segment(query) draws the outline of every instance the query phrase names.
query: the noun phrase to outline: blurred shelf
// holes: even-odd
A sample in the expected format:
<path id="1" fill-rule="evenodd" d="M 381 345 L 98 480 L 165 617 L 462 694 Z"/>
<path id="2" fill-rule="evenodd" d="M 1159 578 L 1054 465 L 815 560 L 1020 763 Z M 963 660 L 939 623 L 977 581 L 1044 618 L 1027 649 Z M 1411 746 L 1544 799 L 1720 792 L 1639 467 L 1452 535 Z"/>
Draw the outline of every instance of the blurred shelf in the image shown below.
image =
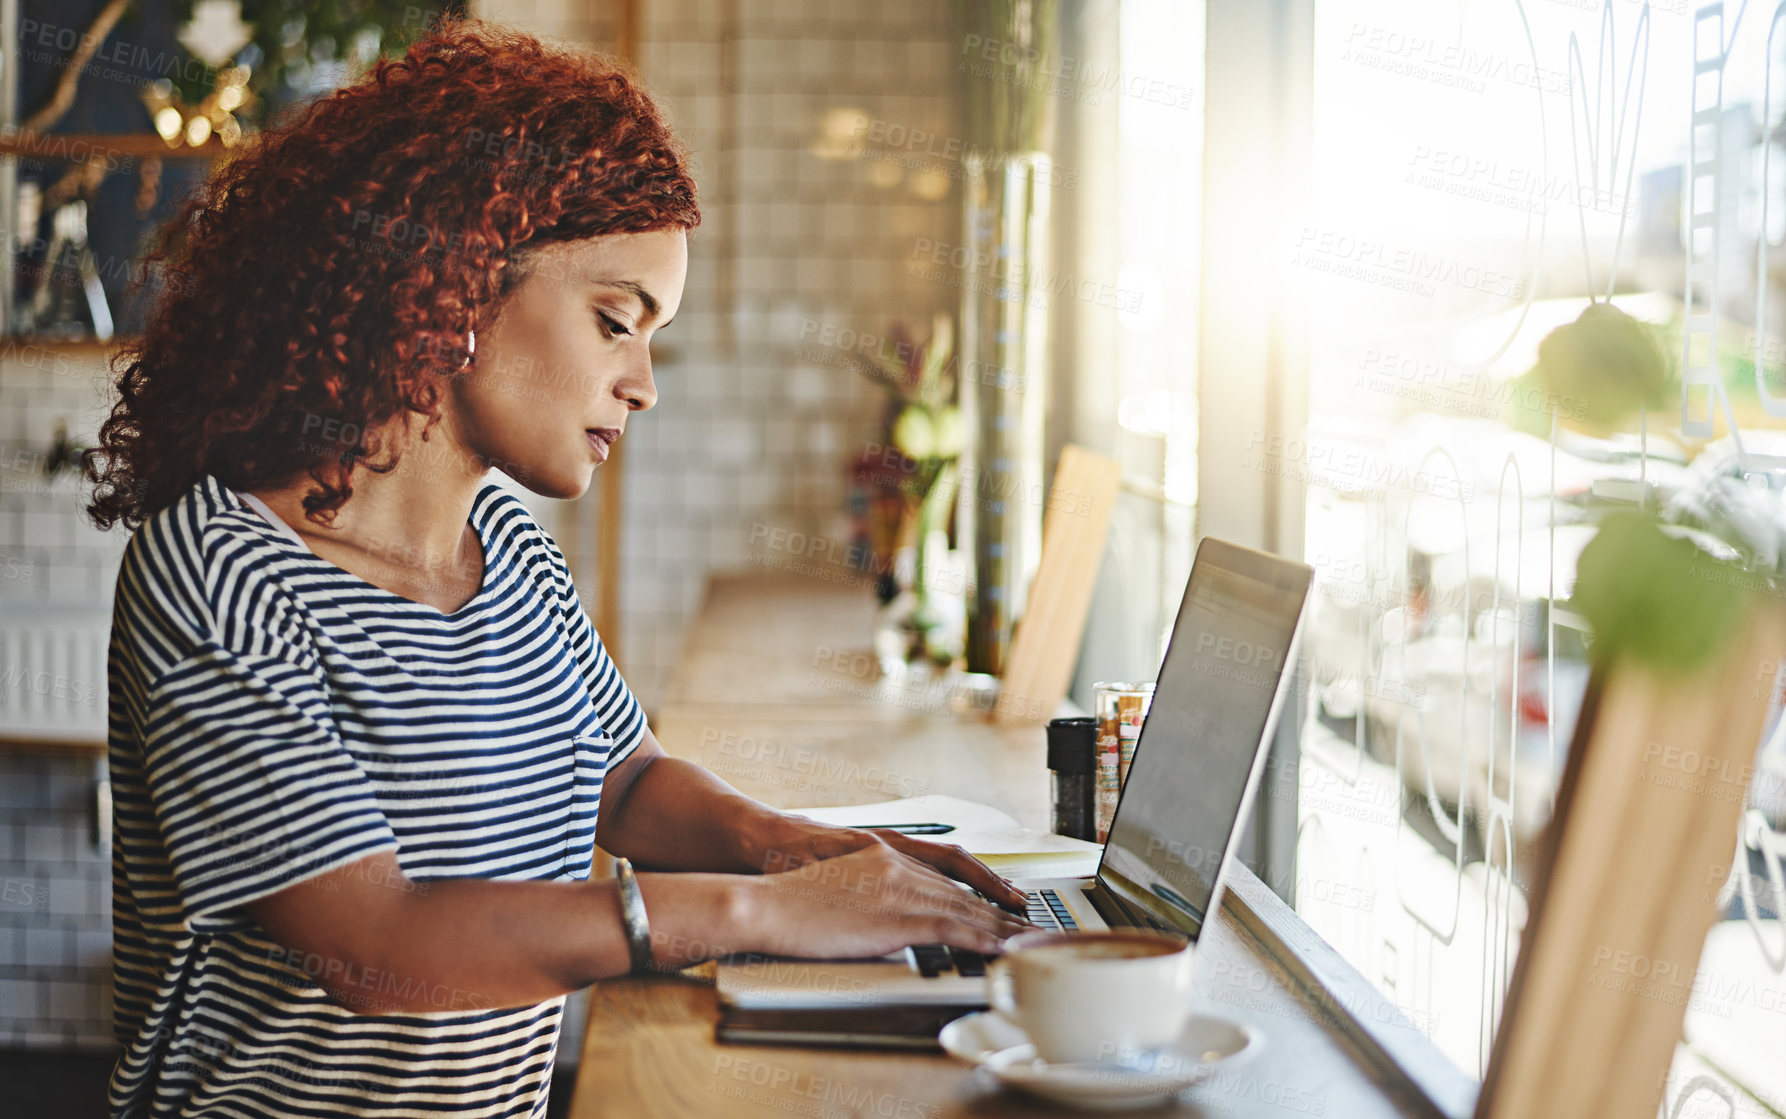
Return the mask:
<path id="1" fill-rule="evenodd" d="M 108 751 L 106 740 L 87 738 L 64 738 L 35 736 L 28 733 L 17 734 L 0 732 L 0 753 L 10 753 L 55 754 L 64 756 L 95 757 L 103 755 Z"/>
<path id="2" fill-rule="evenodd" d="M 0 156 L 81 162 L 126 157 L 134 159 L 160 158 L 212 160 L 231 150 L 214 135 L 199 147 L 184 146 L 172 148 L 157 134 L 152 132 L 118 134 L 42 133 L 15 130 L 9 134 L 0 132 Z"/>
<path id="3" fill-rule="evenodd" d="M 23 335 L 7 335 L 0 338 L 0 358 L 17 358 L 25 356 L 32 348 L 57 352 L 105 354 L 139 339 L 139 335 L 115 335 L 110 339 L 46 337 Z"/>

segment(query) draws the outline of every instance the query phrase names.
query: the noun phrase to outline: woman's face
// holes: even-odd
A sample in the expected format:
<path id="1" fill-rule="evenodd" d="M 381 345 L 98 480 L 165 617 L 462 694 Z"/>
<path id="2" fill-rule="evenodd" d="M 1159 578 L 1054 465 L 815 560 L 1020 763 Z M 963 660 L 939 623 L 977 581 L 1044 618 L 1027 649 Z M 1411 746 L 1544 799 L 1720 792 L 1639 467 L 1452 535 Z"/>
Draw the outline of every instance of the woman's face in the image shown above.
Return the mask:
<path id="1" fill-rule="evenodd" d="M 686 231 L 669 229 L 641 233 L 619 234 L 547 246 L 533 256 L 530 273 L 508 297 L 495 323 L 477 333 L 472 364 L 451 382 L 448 407 L 451 429 L 478 464 L 497 468 L 537 494 L 572 499 L 587 491 L 594 471 L 635 413 L 649 408 L 657 401 L 648 347 L 652 334 L 674 318 L 683 294 L 687 268 Z"/>

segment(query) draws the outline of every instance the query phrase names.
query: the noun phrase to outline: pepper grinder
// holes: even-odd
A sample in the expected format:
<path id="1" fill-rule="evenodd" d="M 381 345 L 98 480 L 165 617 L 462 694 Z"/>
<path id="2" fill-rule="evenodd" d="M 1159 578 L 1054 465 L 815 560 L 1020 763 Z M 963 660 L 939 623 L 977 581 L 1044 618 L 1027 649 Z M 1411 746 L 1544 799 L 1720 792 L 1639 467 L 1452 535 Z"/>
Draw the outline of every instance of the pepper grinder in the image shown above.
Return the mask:
<path id="1" fill-rule="evenodd" d="M 1048 765 L 1052 773 L 1053 813 L 1053 831 L 1060 835 L 1095 841 L 1095 756 L 1097 725 L 1093 717 L 1054 718 L 1047 725 Z"/>

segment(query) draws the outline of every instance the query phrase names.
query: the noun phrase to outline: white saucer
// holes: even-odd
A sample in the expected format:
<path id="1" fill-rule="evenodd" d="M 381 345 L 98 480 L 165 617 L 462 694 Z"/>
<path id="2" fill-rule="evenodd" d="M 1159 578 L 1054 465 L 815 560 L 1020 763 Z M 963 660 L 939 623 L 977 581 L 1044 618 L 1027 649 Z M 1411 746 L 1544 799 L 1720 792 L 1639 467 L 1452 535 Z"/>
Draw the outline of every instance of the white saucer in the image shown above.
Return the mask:
<path id="1" fill-rule="evenodd" d="M 1056 1102 L 1089 1109 L 1110 1110 L 1143 1107 L 1175 1095 L 1208 1076 L 1215 1068 L 1256 1050 L 1262 1041 L 1255 1029 L 1218 1018 L 1194 1015 L 1174 1044 L 1161 1050 L 1137 1052 L 1128 1063 L 1051 1063 L 1038 1058 L 1023 1029 L 992 1010 L 965 1016 L 946 1025 L 938 1037 L 944 1049 L 956 1058 L 979 1065 L 1004 1084 Z"/>
<path id="2" fill-rule="evenodd" d="M 1022 1028 L 995 1011 L 989 1010 L 970 1014 L 947 1023 L 939 1033 L 938 1040 L 945 1051 L 960 1060 L 974 1064 L 980 1064 L 998 1052 L 1029 1043 L 1028 1035 Z"/>

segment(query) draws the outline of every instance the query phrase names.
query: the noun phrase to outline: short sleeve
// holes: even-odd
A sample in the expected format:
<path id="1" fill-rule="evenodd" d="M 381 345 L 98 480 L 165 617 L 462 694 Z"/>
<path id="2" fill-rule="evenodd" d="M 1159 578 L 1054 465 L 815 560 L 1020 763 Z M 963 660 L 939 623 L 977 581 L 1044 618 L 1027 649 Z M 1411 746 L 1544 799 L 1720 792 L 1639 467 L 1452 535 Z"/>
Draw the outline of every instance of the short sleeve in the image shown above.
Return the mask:
<path id="1" fill-rule="evenodd" d="M 606 765 L 611 768 L 633 752 L 642 740 L 648 725 L 643 710 L 622 677 L 595 630 L 566 571 L 561 579 L 565 620 L 588 693 L 604 727 L 615 741 Z"/>
<path id="2" fill-rule="evenodd" d="M 213 933 L 239 928 L 250 922 L 240 907 L 338 866 L 399 846 L 365 775 L 335 730 L 322 680 L 298 662 L 276 655 L 235 653 L 207 642 L 162 674 L 148 695 L 141 732 L 145 781 L 178 893 L 182 922 L 196 933 Z"/>

